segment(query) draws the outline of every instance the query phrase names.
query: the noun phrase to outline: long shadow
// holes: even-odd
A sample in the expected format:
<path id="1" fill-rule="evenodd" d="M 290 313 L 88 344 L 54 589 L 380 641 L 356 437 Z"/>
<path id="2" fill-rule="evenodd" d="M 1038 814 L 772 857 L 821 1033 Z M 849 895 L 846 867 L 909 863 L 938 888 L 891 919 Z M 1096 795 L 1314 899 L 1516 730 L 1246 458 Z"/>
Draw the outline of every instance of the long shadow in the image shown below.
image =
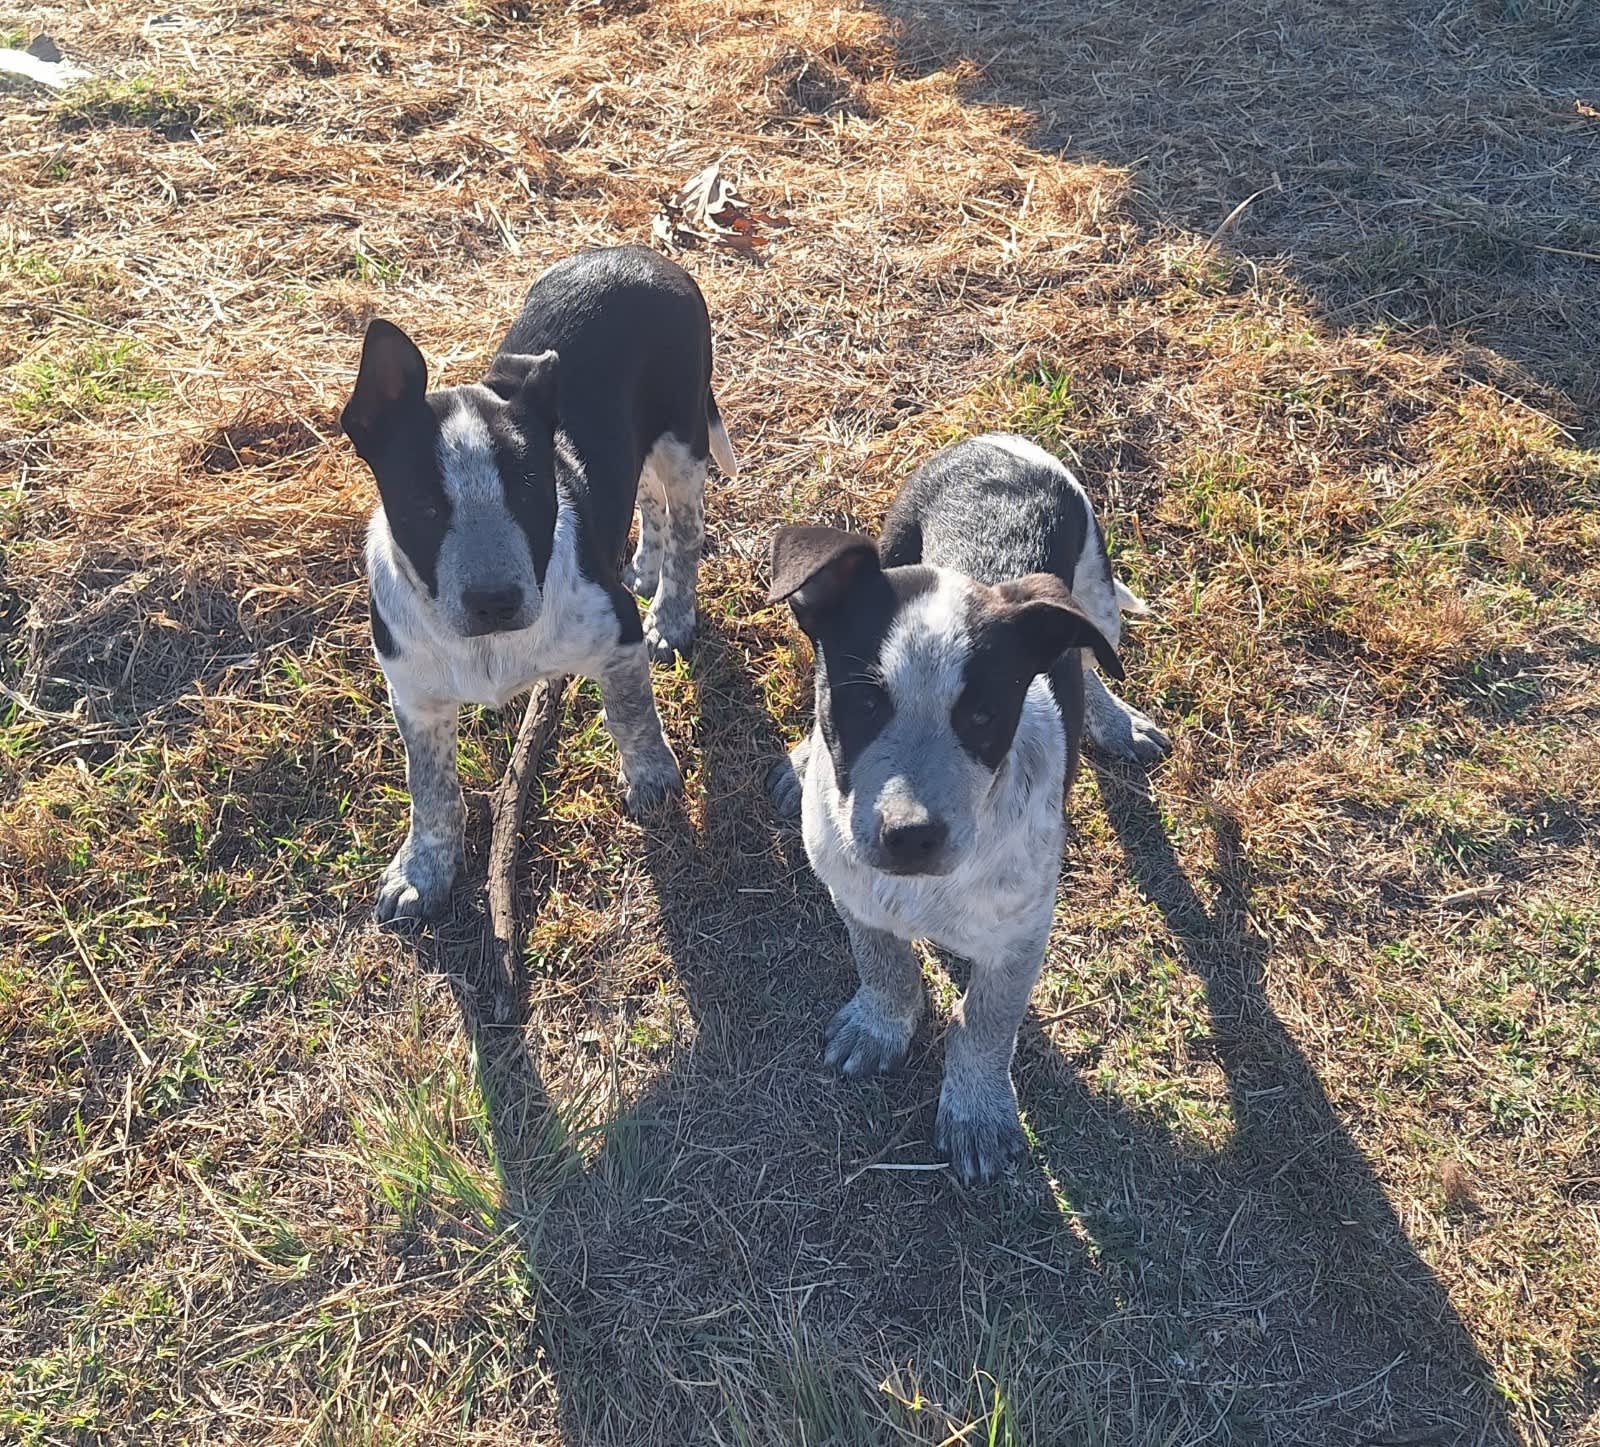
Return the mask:
<path id="1" fill-rule="evenodd" d="M 1225 1079 L 1233 1130 L 1227 1144 L 1214 1155 L 1196 1154 L 1127 1109 L 1086 1102 L 1057 1143 L 1063 1156 L 1095 1162 L 1077 1172 L 1077 1184 L 1135 1219 L 1121 1222 L 1124 1236 L 1182 1242 L 1183 1254 L 1146 1273 L 1141 1290 L 1191 1326 L 1210 1324 L 1175 1353 L 1214 1379 L 1185 1383 L 1204 1407 L 1260 1427 L 1264 1440 L 1369 1443 L 1495 1443 L 1515 1440 L 1493 1390 L 1492 1376 L 1431 1270 L 1416 1253 L 1368 1162 L 1331 1106 L 1316 1075 L 1267 996 L 1269 950 L 1250 919 L 1250 868 L 1234 818 L 1215 814 L 1214 899 L 1209 909 L 1178 861 L 1143 772 L 1099 766 L 1094 770 L 1109 819 L 1140 892 L 1159 911 L 1187 967 L 1202 982 L 1210 1025 L 1210 1050 Z"/>
<path id="2" fill-rule="evenodd" d="M 1235 0 L 1174 5 L 1163 0 L 871 0 L 898 25 L 900 61 L 916 74 L 964 67 L 963 99 L 1021 108 L 1036 118 L 1030 142 L 1042 152 L 1129 168 L 1145 231 L 1177 227 L 1204 239 L 1246 202 L 1227 228 L 1229 246 L 1287 269 L 1335 327 L 1393 325 L 1451 348 L 1461 364 L 1515 388 L 1537 378 L 1540 403 L 1581 433 L 1600 409 L 1600 375 L 1587 361 L 1600 338 L 1600 288 L 1594 285 L 1595 256 L 1600 253 L 1600 128 L 1585 117 L 1600 59 L 1600 9 L 1574 0 L 1306 0 L 1278 6 Z"/>
<path id="3" fill-rule="evenodd" d="M 577 1157 L 526 1040 L 530 1003 L 527 978 L 518 974 L 511 1018 L 506 1018 L 505 987 L 492 954 L 485 871 L 489 830 L 487 799 L 469 797 L 466 856 L 447 914 L 433 924 L 397 929 L 419 973 L 439 976 L 449 988 L 471 1048 L 476 1076 L 489 1121 L 508 1222 L 530 1249 L 550 1183 L 578 1169 Z M 524 921 L 537 906 L 538 884 L 521 868 L 517 889 L 519 912 Z M 539 825 L 535 816 L 524 820 L 524 837 Z M 526 849 L 519 852 L 519 864 L 529 856 Z"/>

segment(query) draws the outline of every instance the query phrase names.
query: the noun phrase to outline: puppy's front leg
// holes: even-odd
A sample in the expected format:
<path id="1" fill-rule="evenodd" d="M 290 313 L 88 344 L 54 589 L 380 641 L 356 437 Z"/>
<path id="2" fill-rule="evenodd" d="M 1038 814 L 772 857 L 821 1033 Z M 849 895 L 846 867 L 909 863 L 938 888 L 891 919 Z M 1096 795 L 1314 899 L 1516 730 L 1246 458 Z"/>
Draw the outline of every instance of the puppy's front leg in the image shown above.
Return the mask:
<path id="1" fill-rule="evenodd" d="M 629 813 L 637 817 L 656 806 L 670 795 L 682 791 L 680 767 L 662 732 L 652 693 L 644 642 L 620 645 L 599 678 L 606 726 L 618 747 L 625 789 L 625 803 Z"/>
<path id="2" fill-rule="evenodd" d="M 1010 1069 L 1016 1035 L 1043 962 L 1045 934 L 1012 943 L 992 961 L 974 960 L 970 987 L 956 1007 L 947 1043 L 946 1064 L 936 1121 L 935 1144 L 948 1155 L 953 1172 L 965 1184 L 981 1184 L 991 1180 L 1022 1154 L 1024 1144 Z"/>
<path id="3" fill-rule="evenodd" d="M 411 799 L 411 820 L 407 838 L 381 878 L 376 910 L 378 920 L 434 916 L 446 905 L 461 857 L 464 809 L 457 771 L 457 704 L 431 700 L 399 702 L 391 690 L 391 706 L 406 749 L 407 781 Z"/>
<path id="4" fill-rule="evenodd" d="M 848 929 L 861 985 L 850 1001 L 836 1013 L 826 1029 L 825 1062 L 846 1076 L 856 1077 L 893 1071 L 904 1059 L 925 1005 L 920 971 L 909 942 L 889 933 L 867 927 L 840 907 L 839 911 Z"/>

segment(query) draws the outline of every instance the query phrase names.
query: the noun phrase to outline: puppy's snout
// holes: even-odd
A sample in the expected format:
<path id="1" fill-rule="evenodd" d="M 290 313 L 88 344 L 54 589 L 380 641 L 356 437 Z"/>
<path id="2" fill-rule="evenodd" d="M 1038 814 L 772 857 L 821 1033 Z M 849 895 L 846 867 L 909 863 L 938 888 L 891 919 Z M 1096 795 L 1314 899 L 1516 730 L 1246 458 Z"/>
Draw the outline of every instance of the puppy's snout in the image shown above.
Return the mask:
<path id="1" fill-rule="evenodd" d="M 886 867 L 893 873 L 916 874 L 940 872 L 949 838 L 949 828 L 946 822 L 919 811 L 918 815 L 880 816 L 879 844 Z"/>
<path id="2" fill-rule="evenodd" d="M 507 630 L 515 626 L 520 616 L 523 603 L 523 591 L 519 585 L 511 584 L 502 586 L 463 589 L 462 602 L 472 634 L 481 634 Z"/>

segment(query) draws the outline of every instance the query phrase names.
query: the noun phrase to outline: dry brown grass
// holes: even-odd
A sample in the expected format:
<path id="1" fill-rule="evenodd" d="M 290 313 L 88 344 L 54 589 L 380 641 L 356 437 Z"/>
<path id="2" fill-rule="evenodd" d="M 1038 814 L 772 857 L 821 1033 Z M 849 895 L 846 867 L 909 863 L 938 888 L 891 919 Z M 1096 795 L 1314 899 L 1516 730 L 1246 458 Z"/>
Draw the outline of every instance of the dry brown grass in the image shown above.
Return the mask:
<path id="1" fill-rule="evenodd" d="M 1600 472 L 1588 423 L 1600 337 L 1593 18 L 1568 0 L 1170 7 L 1146 0 L 877 7 L 760 1 L 368 3 L 334 12 L 200 3 L 163 28 L 123 5 L 31 9 L 0 29 L 44 29 L 106 79 L 58 100 L 0 96 L 0 631 L 0 1031 L 4 1032 L 0 1436 L 62 1441 L 1600 1443 L 1596 684 Z M 454 921 L 409 942 L 369 925 L 371 888 L 402 824 L 401 763 L 366 648 L 357 552 L 371 485 L 335 428 L 368 315 L 401 321 L 449 381 L 473 375 L 538 267 L 582 245 L 646 238 L 657 199 L 718 158 L 752 201 L 789 217 L 766 262 L 691 252 L 718 329 L 718 390 L 745 472 L 712 488 L 703 644 L 658 690 L 691 779 L 683 816 L 640 828 L 620 816 L 592 689 L 577 692 L 526 833 L 530 1004 L 521 1029 L 493 1025 L 480 986 L 483 811 Z M 782 518 L 875 520 L 899 477 L 943 440 L 1011 425 L 1082 463 L 1128 576 L 1158 609 L 1130 646 L 1130 691 L 1178 740 L 1154 778 L 1096 770 L 1074 798 L 1065 903 L 1016 1070 L 1035 1150 L 1016 1182 L 968 1197 L 925 1164 L 939 1049 L 880 1086 L 843 1087 L 818 1069 L 818 1030 L 850 978 L 842 934 L 758 781 L 803 718 L 807 663 L 782 615 L 761 605 L 765 540 Z M 482 798 L 507 754 L 511 719 L 469 728 L 463 767 Z"/>

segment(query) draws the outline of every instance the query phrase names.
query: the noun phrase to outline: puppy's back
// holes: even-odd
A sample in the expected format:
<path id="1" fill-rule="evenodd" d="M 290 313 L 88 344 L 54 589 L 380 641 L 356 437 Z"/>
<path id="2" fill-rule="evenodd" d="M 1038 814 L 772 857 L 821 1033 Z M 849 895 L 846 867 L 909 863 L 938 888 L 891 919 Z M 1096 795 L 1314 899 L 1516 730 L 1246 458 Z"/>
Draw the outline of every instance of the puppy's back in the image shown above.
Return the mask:
<path id="1" fill-rule="evenodd" d="M 619 426 L 630 429 L 635 451 L 634 470 L 657 438 L 668 431 L 685 443 L 697 458 L 707 455 L 712 341 L 706 305 L 696 282 L 681 267 L 645 247 L 629 246 L 584 252 L 553 265 L 533 284 L 520 313 L 500 345 L 499 352 L 534 353 L 552 349 L 559 354 L 559 408 L 562 424 L 584 452 L 597 453 L 614 440 Z"/>
<path id="2" fill-rule="evenodd" d="M 907 478 L 889 510 L 879 543 L 885 567 L 920 562 L 952 569 L 990 585 L 1036 572 L 1052 572 L 1072 586 L 1084 560 L 1104 557 L 1104 544 L 1085 493 L 1067 467 L 1026 439 L 991 433 L 945 449 Z"/>

